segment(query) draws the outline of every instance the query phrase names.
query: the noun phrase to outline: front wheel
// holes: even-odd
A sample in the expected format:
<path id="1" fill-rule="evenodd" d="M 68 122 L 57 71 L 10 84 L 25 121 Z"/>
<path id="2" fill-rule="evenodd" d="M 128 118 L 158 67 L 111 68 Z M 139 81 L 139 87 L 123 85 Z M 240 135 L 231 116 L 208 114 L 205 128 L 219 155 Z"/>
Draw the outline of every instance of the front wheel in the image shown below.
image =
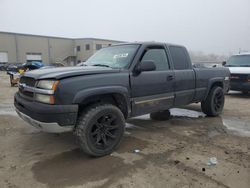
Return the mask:
<path id="1" fill-rule="evenodd" d="M 125 120 L 123 115 L 121 111 L 116 106 L 109 104 L 97 104 L 91 106 L 82 112 L 82 113 L 78 119 L 75 132 L 79 144 L 81 149 L 86 153 L 93 156 L 98 156 L 98 157 L 106 155 L 112 153 L 119 145 L 124 132 L 125 126 Z"/>
<path id="2" fill-rule="evenodd" d="M 214 117 L 215 116 L 217 116 L 221 114 L 223 110 L 224 106 L 225 98 L 224 93 L 222 88 L 218 86 L 214 86 L 210 91 L 206 99 L 205 100 L 201 102 L 201 106 L 202 110 L 206 115 Z"/>

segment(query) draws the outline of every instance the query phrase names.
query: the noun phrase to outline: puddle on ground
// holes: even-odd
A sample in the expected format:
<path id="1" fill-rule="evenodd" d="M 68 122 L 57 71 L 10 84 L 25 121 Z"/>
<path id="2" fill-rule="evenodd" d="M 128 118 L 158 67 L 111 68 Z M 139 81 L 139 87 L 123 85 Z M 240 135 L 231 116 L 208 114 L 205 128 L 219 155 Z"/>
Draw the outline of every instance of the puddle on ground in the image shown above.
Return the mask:
<path id="1" fill-rule="evenodd" d="M 65 152 L 55 156 L 49 159 L 35 163 L 32 168 L 34 175 L 35 179 L 42 183 L 46 184 L 50 187 L 64 187 L 78 185 L 82 185 L 90 182 L 104 180 L 111 180 L 115 178 L 121 178 L 125 176 L 129 171 L 129 169 L 135 168 L 133 165 L 125 164 L 121 158 L 109 155 L 104 157 L 96 158 L 88 156 L 82 152 L 78 149 L 73 149 L 75 150 Z M 135 148 L 141 150 L 147 146 L 147 142 L 133 137 L 125 137 L 120 147 L 116 152 L 133 152 Z"/>
<path id="2" fill-rule="evenodd" d="M 223 124 L 228 130 L 234 134 L 241 136 L 245 136 L 250 137 L 250 123 L 249 121 L 240 119 L 236 117 L 224 117 L 222 118 Z"/>
<path id="3" fill-rule="evenodd" d="M 166 128 L 172 126 L 181 125 L 185 126 L 187 125 L 187 121 L 199 119 L 201 121 L 203 121 L 203 117 L 207 116 L 203 113 L 198 111 L 186 109 L 176 108 L 172 108 L 174 109 L 170 109 L 171 113 L 171 117 L 172 116 L 170 120 L 163 121 L 159 121 L 153 120 L 151 119 L 149 114 L 144 115 L 132 118 L 127 120 L 126 129 L 126 134 L 130 135 L 132 131 L 142 131 L 140 130 L 147 131 L 151 131 L 160 128 Z M 177 121 L 179 122 L 174 122 Z"/>
<path id="4" fill-rule="evenodd" d="M 209 128 L 209 137 L 213 137 L 224 133 L 233 134 L 241 136 L 245 136 L 250 137 L 250 124 L 248 121 L 240 119 L 236 117 L 217 117 L 211 118 L 208 120 L 205 118 L 203 118 L 207 116 L 203 113 L 198 111 L 186 109 L 176 108 L 170 109 L 170 111 L 172 116 L 172 120 L 174 120 L 180 118 L 183 122 L 184 126 L 187 122 L 182 120 L 187 120 L 190 118 L 193 119 L 202 118 L 200 124 L 208 124 Z M 146 115 L 140 116 L 133 118 L 130 121 L 129 119 L 126 127 L 128 130 L 130 129 L 147 128 L 152 127 L 152 121 L 149 116 L 148 114 Z M 154 123 L 154 127 L 156 127 L 155 121 Z M 162 122 L 159 123 L 162 124 Z"/>
<path id="5" fill-rule="evenodd" d="M 174 108 L 170 109 L 170 111 L 172 116 L 182 117 L 197 118 L 206 117 L 206 115 L 204 113 L 192 110 L 186 109 L 177 108 Z"/>
<path id="6" fill-rule="evenodd" d="M 107 178 L 114 173 L 120 170 L 123 165 L 122 159 L 116 157 L 108 156 L 103 157 L 99 158 L 93 158 L 86 155 L 78 149 L 76 149 L 71 151 L 65 152 L 55 156 L 53 158 L 35 163 L 32 169 L 35 178 L 40 182 L 46 184 L 50 187 L 64 187 L 76 185 L 81 185 L 88 182 L 97 181 L 102 180 Z"/>
<path id="7" fill-rule="evenodd" d="M 126 130 L 135 130 L 142 129 L 144 128 L 131 123 L 126 123 L 126 127 L 125 125 Z"/>
<path id="8" fill-rule="evenodd" d="M 171 115 L 174 117 L 181 117 L 194 118 L 198 118 L 205 117 L 207 116 L 203 113 L 198 111 L 186 109 L 178 108 L 172 108 L 171 110 L 170 108 Z M 149 114 L 145 115 L 144 115 L 136 117 L 135 119 L 150 120 L 150 118 Z"/>

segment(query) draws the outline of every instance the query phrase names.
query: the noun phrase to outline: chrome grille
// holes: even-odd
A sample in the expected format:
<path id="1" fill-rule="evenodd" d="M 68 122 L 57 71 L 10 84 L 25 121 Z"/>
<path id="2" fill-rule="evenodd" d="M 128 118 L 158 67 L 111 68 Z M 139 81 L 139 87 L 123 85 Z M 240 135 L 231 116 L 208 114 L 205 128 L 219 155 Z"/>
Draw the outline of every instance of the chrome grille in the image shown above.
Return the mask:
<path id="1" fill-rule="evenodd" d="M 28 99 L 32 99 L 34 95 L 34 93 L 33 92 L 24 90 L 23 85 L 25 85 L 31 87 L 35 87 L 36 81 L 35 79 L 28 77 L 24 77 L 24 76 L 20 78 L 19 91 L 21 95 L 22 96 Z"/>
<path id="2" fill-rule="evenodd" d="M 36 80 L 34 78 L 26 77 L 25 78 L 24 76 L 20 78 L 20 83 L 22 83 L 26 84 L 26 85 L 31 87 L 35 87 Z"/>

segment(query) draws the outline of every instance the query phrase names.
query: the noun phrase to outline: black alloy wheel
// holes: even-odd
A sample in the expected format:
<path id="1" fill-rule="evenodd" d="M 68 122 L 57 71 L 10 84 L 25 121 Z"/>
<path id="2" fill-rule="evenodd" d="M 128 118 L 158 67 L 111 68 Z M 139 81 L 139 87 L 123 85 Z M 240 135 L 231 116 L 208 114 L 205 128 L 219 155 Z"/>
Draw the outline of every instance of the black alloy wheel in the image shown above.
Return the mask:
<path id="1" fill-rule="evenodd" d="M 222 90 L 218 90 L 215 94 L 213 102 L 214 102 L 214 109 L 216 112 L 220 112 L 224 105 L 224 94 Z"/>
<path id="2" fill-rule="evenodd" d="M 112 153 L 119 145 L 121 141 L 124 132 L 125 126 L 125 120 L 123 115 L 119 108 L 111 104 L 95 104 L 85 109 L 81 114 L 78 119 L 75 131 L 76 136 L 81 149 L 86 153 L 93 156 L 103 156 Z"/>
<path id="3" fill-rule="evenodd" d="M 114 114 L 106 113 L 105 114 L 100 116 L 92 126 L 91 133 L 91 141 L 93 145 L 100 149 L 105 149 L 109 147 L 110 145 L 114 145 L 115 142 L 117 137 L 119 136 L 119 132 L 120 126 L 118 123 L 117 118 Z"/>
<path id="4" fill-rule="evenodd" d="M 222 88 L 218 86 L 214 86 L 210 91 L 208 95 L 205 100 L 201 102 L 201 107 L 203 112 L 208 116 L 212 116 L 212 117 L 220 115 L 222 113 L 224 106 L 225 98 L 224 93 Z"/>

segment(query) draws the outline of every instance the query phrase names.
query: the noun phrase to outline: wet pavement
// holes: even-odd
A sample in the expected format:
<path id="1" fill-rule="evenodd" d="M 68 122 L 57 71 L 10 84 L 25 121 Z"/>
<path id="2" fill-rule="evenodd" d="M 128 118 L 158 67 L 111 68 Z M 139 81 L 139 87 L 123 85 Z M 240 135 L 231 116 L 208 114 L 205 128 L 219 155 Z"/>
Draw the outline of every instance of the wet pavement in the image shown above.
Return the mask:
<path id="1" fill-rule="evenodd" d="M 207 117 L 201 112 L 199 103 L 180 108 L 171 109 L 171 119 L 167 121 L 153 121 L 146 115 L 127 120 L 126 130 L 123 141 L 118 150 L 110 155 L 100 158 L 89 157 L 79 150 L 72 133 L 56 134 L 49 134 L 41 132 L 22 121 L 15 113 L 13 105 L 13 96 L 17 88 L 9 88 L 8 77 L 0 72 L 0 188 L 23 187 L 109 187 L 231 187 L 250 187 L 250 107 L 250 95 L 243 95 L 237 92 L 230 92 L 226 97 L 226 103 L 224 113 L 219 117 L 211 118 Z M 211 157 L 217 157 L 218 164 L 211 166 L 206 165 Z"/>

